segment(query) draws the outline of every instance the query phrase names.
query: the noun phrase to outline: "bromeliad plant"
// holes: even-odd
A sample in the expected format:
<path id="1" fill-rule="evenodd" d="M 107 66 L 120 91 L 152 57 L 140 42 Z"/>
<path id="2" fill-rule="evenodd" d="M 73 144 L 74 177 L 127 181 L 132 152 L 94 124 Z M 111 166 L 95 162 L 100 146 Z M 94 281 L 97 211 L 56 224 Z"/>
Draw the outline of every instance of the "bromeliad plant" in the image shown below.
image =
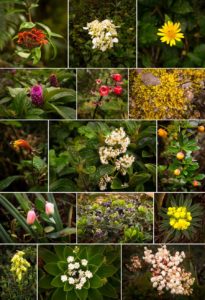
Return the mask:
<path id="1" fill-rule="evenodd" d="M 2 214 L 1 218 L 0 233 L 0 242 L 8 243 L 23 242 L 33 242 L 44 243 L 52 241 L 53 242 L 75 242 L 75 236 L 76 232 L 75 223 L 75 195 L 57 194 L 27 194 L 17 193 L 15 194 L 0 195 L 0 210 Z"/>
<path id="2" fill-rule="evenodd" d="M 203 134 L 204 134 L 204 126 L 197 126 L 199 125 L 197 121 L 190 122 L 186 121 L 178 122 L 175 121 L 167 124 L 163 123 L 160 127 L 158 131 L 159 141 L 160 142 L 159 146 L 161 151 L 159 156 L 160 162 L 158 169 L 160 188 L 160 190 L 179 191 L 187 191 L 199 189 L 202 184 L 201 181 L 205 178 L 205 174 L 200 172 L 204 166 L 201 167 L 197 161 L 196 157 L 197 151 L 200 151 L 201 149 L 199 145 Z"/>
<path id="3" fill-rule="evenodd" d="M 153 212 L 153 203 L 151 198 L 145 194 L 122 194 L 124 195 L 116 194 L 108 195 L 110 194 L 89 194 L 91 195 L 84 194 L 80 194 L 78 198 L 78 221 L 77 225 L 78 229 L 78 242 L 111 243 L 117 242 L 129 243 L 152 242 Z"/>
<path id="4" fill-rule="evenodd" d="M 61 118 L 68 119 L 74 119 L 76 116 L 76 106 L 75 75 L 74 71 L 60 70 L 52 70 L 52 72 L 47 70 L 38 70 L 38 72 L 34 70 L 14 70 L 10 71 L 4 71 L 1 73 L 2 85 L 0 85 L 0 102 L 1 106 L 0 111 L 0 117 L 4 118 L 21 119 L 50 119 L 54 118 L 57 119 Z"/>
<path id="5" fill-rule="evenodd" d="M 127 122 L 115 121 L 117 122 L 75 122 L 51 123 L 50 132 L 51 139 L 50 162 L 50 176 L 51 182 L 50 189 L 53 191 L 87 191 L 110 190 L 114 191 L 118 190 L 131 191 L 151 191 L 155 190 L 155 134 L 156 127 L 154 122 L 135 122 L 131 121 Z"/>
<path id="6" fill-rule="evenodd" d="M 74 246 L 76 247 L 58 245 L 54 247 L 54 251 L 49 250 L 40 246 L 39 251 L 40 266 L 39 273 L 39 284 L 40 292 L 39 294 L 40 300 L 50 297 L 54 300 L 61 299 L 83 300 L 90 299 L 119 299 L 120 287 L 120 251 L 119 247 L 109 246 Z"/>
<path id="7" fill-rule="evenodd" d="M 50 59 L 54 60 L 57 55 L 57 49 L 55 43 L 53 39 L 56 38 L 63 38 L 62 36 L 56 33 L 52 32 L 50 28 L 46 25 L 42 23 L 38 22 L 33 22 L 32 17 L 32 12 L 31 14 L 32 9 L 38 7 L 39 0 L 26 0 L 17 3 L 22 6 L 21 12 L 24 11 L 25 15 L 28 16 L 28 20 L 21 23 L 18 34 L 13 38 L 16 42 L 18 46 L 16 52 L 17 55 L 26 61 L 32 61 L 33 65 L 38 64 L 41 59 L 43 47 L 47 45 L 53 48 L 53 54 Z"/>
<path id="8" fill-rule="evenodd" d="M 126 71 L 122 70 L 118 74 L 119 70 L 106 70 L 102 69 L 100 70 L 90 70 L 78 70 L 78 117 L 82 119 L 121 119 L 127 117 L 127 84 L 128 84 Z"/>
<path id="9" fill-rule="evenodd" d="M 197 237 L 196 233 L 202 225 L 202 217 L 204 213 L 202 205 L 198 203 L 192 204 L 192 195 L 186 194 L 177 194 L 175 195 L 169 194 L 166 203 L 166 208 L 163 207 L 159 208 L 159 216 L 161 216 L 161 220 L 159 222 L 159 230 L 163 236 L 162 242 L 182 242 L 187 241 L 191 242 L 195 241 Z"/>

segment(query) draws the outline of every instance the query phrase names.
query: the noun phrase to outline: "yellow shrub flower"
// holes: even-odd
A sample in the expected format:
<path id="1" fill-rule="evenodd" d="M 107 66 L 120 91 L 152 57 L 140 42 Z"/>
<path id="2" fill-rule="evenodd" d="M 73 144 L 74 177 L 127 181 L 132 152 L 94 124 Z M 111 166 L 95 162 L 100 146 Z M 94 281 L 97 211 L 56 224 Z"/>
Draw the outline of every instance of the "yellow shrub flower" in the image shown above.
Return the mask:
<path id="1" fill-rule="evenodd" d="M 169 22 L 165 22 L 165 23 L 158 31 L 157 35 L 161 36 L 160 40 L 166 43 L 172 47 L 174 45 L 176 45 L 176 41 L 181 41 L 182 37 L 183 39 L 184 37 L 183 33 L 181 33 L 181 26 L 179 22 L 178 23 L 174 23 L 171 21 L 167 21 Z"/>
<path id="2" fill-rule="evenodd" d="M 177 230 L 186 230 L 191 224 L 190 222 L 192 219 L 191 213 L 189 211 L 188 212 L 186 207 L 185 207 L 179 206 L 181 207 L 168 207 L 167 211 L 167 215 L 170 217 L 170 221 L 169 222 L 170 226 Z"/>
<path id="3" fill-rule="evenodd" d="M 11 267 L 10 271 L 16 276 L 18 282 L 21 282 L 22 279 L 24 274 L 25 274 L 30 266 L 30 263 L 24 258 L 23 257 L 25 254 L 25 252 L 21 251 L 17 251 L 17 253 L 12 257 L 11 262 Z"/>

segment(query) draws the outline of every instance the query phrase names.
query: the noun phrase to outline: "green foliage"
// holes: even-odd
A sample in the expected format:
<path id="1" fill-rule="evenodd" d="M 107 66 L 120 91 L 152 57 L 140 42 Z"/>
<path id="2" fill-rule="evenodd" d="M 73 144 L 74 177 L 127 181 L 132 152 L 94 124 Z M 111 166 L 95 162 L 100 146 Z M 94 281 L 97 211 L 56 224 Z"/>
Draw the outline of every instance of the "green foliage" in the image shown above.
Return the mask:
<path id="1" fill-rule="evenodd" d="M 78 70 L 78 118 L 83 119 L 120 119 L 127 118 L 128 103 L 127 102 L 128 95 L 127 94 L 128 78 L 127 70 L 116 70 L 118 69 L 107 70 L 103 69 L 93 70 L 85 69 L 87 70 Z M 121 95 L 115 95 L 115 93 L 111 91 L 108 96 L 102 97 L 100 95 L 99 88 L 104 85 L 108 86 L 112 89 L 116 86 L 116 82 L 112 79 L 111 75 L 116 73 L 122 75 L 121 86 L 122 84 L 123 91 Z M 96 83 L 97 78 L 101 80 L 101 83 Z"/>
<path id="2" fill-rule="evenodd" d="M 76 117 L 76 110 L 75 73 L 74 71 L 60 70 L 40 70 L 36 71 L 32 70 L 20 70 L 2 71 L 0 74 L 1 79 L 0 88 L 0 102 L 1 106 L 0 111 L 0 117 L 5 119 L 9 118 L 16 119 L 60 119 L 58 118 L 73 119 Z M 40 84 L 42 85 L 43 91 L 43 104 L 38 106 L 32 101 L 30 94 L 31 87 Z M 53 86 L 52 77 L 56 79 L 57 86 Z"/>
<path id="3" fill-rule="evenodd" d="M 198 121 L 173 121 L 175 122 L 162 123 L 162 127 L 166 129 L 168 133 L 168 137 L 159 140 L 159 164 L 158 168 L 159 182 L 159 190 L 180 191 L 190 191 L 194 190 L 199 189 L 201 185 L 203 186 L 201 182 L 205 177 L 204 170 L 204 166 L 199 164 L 196 158 L 200 158 L 200 154 L 203 149 L 203 144 L 201 147 L 201 138 L 203 139 L 204 134 L 197 131 L 199 123 Z M 178 159 L 177 156 L 178 153 L 184 153 L 184 159 Z M 180 174 L 175 174 L 175 170 L 179 170 Z"/>
<path id="4" fill-rule="evenodd" d="M 114 177 L 108 190 L 138 191 L 151 191 L 155 190 L 155 153 L 156 129 L 155 122 L 137 122 L 129 121 L 97 122 L 72 121 L 68 122 L 50 122 L 50 191 L 95 191 L 99 190 L 99 182 L 101 178 L 107 174 Z M 130 139 L 130 143 L 128 147 L 127 153 L 134 155 L 135 161 L 124 176 L 117 173 L 113 164 L 101 164 L 99 154 L 99 147 L 103 146 L 105 141 L 105 137 L 111 133 L 114 129 L 123 127 L 127 135 Z"/>
<path id="5" fill-rule="evenodd" d="M 78 197 L 78 242 L 112 243 L 117 242 L 128 243 L 137 242 L 135 243 L 148 242 L 152 242 L 153 205 L 152 199 L 145 194 L 122 194 L 124 195 L 114 194 L 110 195 L 106 194 L 88 194 L 90 195 L 82 194 Z"/>
<path id="6" fill-rule="evenodd" d="M 132 67 L 136 65 L 136 3 L 131 0 L 124 0 L 111 2 L 107 0 L 103 2 L 103 6 L 100 2 L 90 0 L 84 1 L 71 1 L 69 9 L 70 12 L 69 17 L 69 30 L 70 42 L 69 47 L 70 67 Z M 105 19 L 111 19 L 116 26 L 121 26 L 117 29 L 119 42 L 110 50 L 103 52 L 92 48 L 92 43 L 87 31 L 82 28 L 86 27 L 87 23 L 97 20 L 102 21 Z"/>
<path id="7" fill-rule="evenodd" d="M 202 217 L 204 214 L 203 208 L 200 203 L 196 203 L 192 201 L 193 194 L 178 194 L 174 195 L 172 194 L 168 194 L 167 199 L 165 203 L 165 207 L 161 207 L 159 210 L 159 215 L 161 218 L 159 222 L 159 230 L 162 235 L 162 243 L 169 242 L 195 242 L 198 237 L 197 233 L 202 226 Z M 187 229 L 183 230 L 174 229 L 170 224 L 170 218 L 167 213 L 169 207 L 185 207 L 188 212 L 190 212 L 191 216 L 190 225 Z"/>
<path id="8" fill-rule="evenodd" d="M 150 1 L 138 0 L 139 24 L 139 61 L 138 65 L 142 67 L 204 67 L 204 60 L 205 56 L 204 51 L 205 44 L 204 43 L 205 30 L 204 7 L 204 2 L 200 0 L 183 0 L 177 1 L 169 0 L 158 2 L 160 1 Z M 177 45 L 172 47 L 166 44 L 161 42 L 159 36 L 157 36 L 157 31 L 169 20 L 180 23 L 185 38 L 181 42 L 177 42 Z M 149 51 L 151 46 L 152 51 Z"/>
<path id="9" fill-rule="evenodd" d="M 29 194 L 15 193 L 14 195 L 10 194 L 0 195 L 0 208 L 3 213 L 1 220 L 0 233 L 0 241 L 5 243 L 26 242 L 34 242 L 43 243 L 51 241 L 66 242 L 70 242 L 75 241 L 75 235 L 76 231 L 75 224 L 75 195 L 55 194 Z M 29 210 L 34 209 L 38 217 L 32 226 L 28 225 L 26 221 L 26 217 Z M 46 201 L 54 204 L 54 214 L 50 216 L 46 215 L 45 208 Z"/>
<path id="10" fill-rule="evenodd" d="M 84 300 L 88 299 L 90 300 L 96 297 L 95 299 L 119 299 L 120 289 L 120 248 L 115 246 L 71 246 L 58 245 L 53 248 L 49 248 L 39 247 L 39 258 L 44 261 L 43 269 L 42 267 L 39 271 L 39 294 L 40 300 L 48 297 L 52 299 L 58 299 L 59 296 L 62 299 Z M 76 262 L 85 259 L 88 261 L 87 269 L 92 272 L 93 277 L 87 280 L 86 284 L 80 289 L 76 289 L 74 285 L 69 284 L 68 281 L 64 282 L 61 281 L 61 275 L 67 274 L 68 266 L 67 257 L 73 256 Z"/>
<path id="11" fill-rule="evenodd" d="M 0 279 L 1 299 L 4 300 L 8 299 L 11 300 L 32 300 L 36 298 L 36 251 L 35 247 L 31 246 L 27 247 L 21 246 L 1 246 L 0 251 Z M 25 259 L 32 265 L 28 269 L 26 275 L 20 283 L 17 282 L 15 276 L 10 272 L 11 266 L 11 259 L 18 249 L 25 252 Z"/>

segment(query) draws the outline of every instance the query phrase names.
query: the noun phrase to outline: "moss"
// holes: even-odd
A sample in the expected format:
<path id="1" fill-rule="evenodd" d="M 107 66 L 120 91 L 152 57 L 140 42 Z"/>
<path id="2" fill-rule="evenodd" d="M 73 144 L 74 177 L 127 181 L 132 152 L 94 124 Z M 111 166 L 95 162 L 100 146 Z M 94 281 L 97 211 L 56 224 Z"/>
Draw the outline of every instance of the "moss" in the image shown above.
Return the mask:
<path id="1" fill-rule="evenodd" d="M 174 119 L 198 117 L 197 106 L 194 102 L 195 97 L 201 92 L 204 86 L 205 70 L 183 69 L 140 69 L 136 70 L 132 70 L 130 73 L 130 117 L 140 119 Z"/>

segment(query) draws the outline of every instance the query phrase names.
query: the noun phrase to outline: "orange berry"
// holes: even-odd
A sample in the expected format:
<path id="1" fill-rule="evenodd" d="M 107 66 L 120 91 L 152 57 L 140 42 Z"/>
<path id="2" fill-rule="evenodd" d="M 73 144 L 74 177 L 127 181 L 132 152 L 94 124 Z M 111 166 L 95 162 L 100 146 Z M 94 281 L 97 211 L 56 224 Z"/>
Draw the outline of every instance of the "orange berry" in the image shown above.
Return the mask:
<path id="1" fill-rule="evenodd" d="M 168 133 L 167 132 L 167 131 L 161 128 L 159 129 L 158 130 L 158 136 L 162 137 L 163 138 L 167 138 Z"/>
<path id="2" fill-rule="evenodd" d="M 194 187 L 195 187 L 199 186 L 199 182 L 196 180 L 195 179 L 192 183 Z"/>
<path id="3" fill-rule="evenodd" d="M 184 159 L 185 156 L 183 152 L 178 152 L 176 156 L 178 160 L 180 160 Z"/>
<path id="4" fill-rule="evenodd" d="M 179 176 L 181 172 L 180 169 L 175 169 L 174 171 L 174 175 L 178 176 L 178 174 Z"/>
<path id="5" fill-rule="evenodd" d="M 201 125 L 202 126 L 198 126 L 198 132 L 203 133 L 205 131 L 205 127 Z"/>

